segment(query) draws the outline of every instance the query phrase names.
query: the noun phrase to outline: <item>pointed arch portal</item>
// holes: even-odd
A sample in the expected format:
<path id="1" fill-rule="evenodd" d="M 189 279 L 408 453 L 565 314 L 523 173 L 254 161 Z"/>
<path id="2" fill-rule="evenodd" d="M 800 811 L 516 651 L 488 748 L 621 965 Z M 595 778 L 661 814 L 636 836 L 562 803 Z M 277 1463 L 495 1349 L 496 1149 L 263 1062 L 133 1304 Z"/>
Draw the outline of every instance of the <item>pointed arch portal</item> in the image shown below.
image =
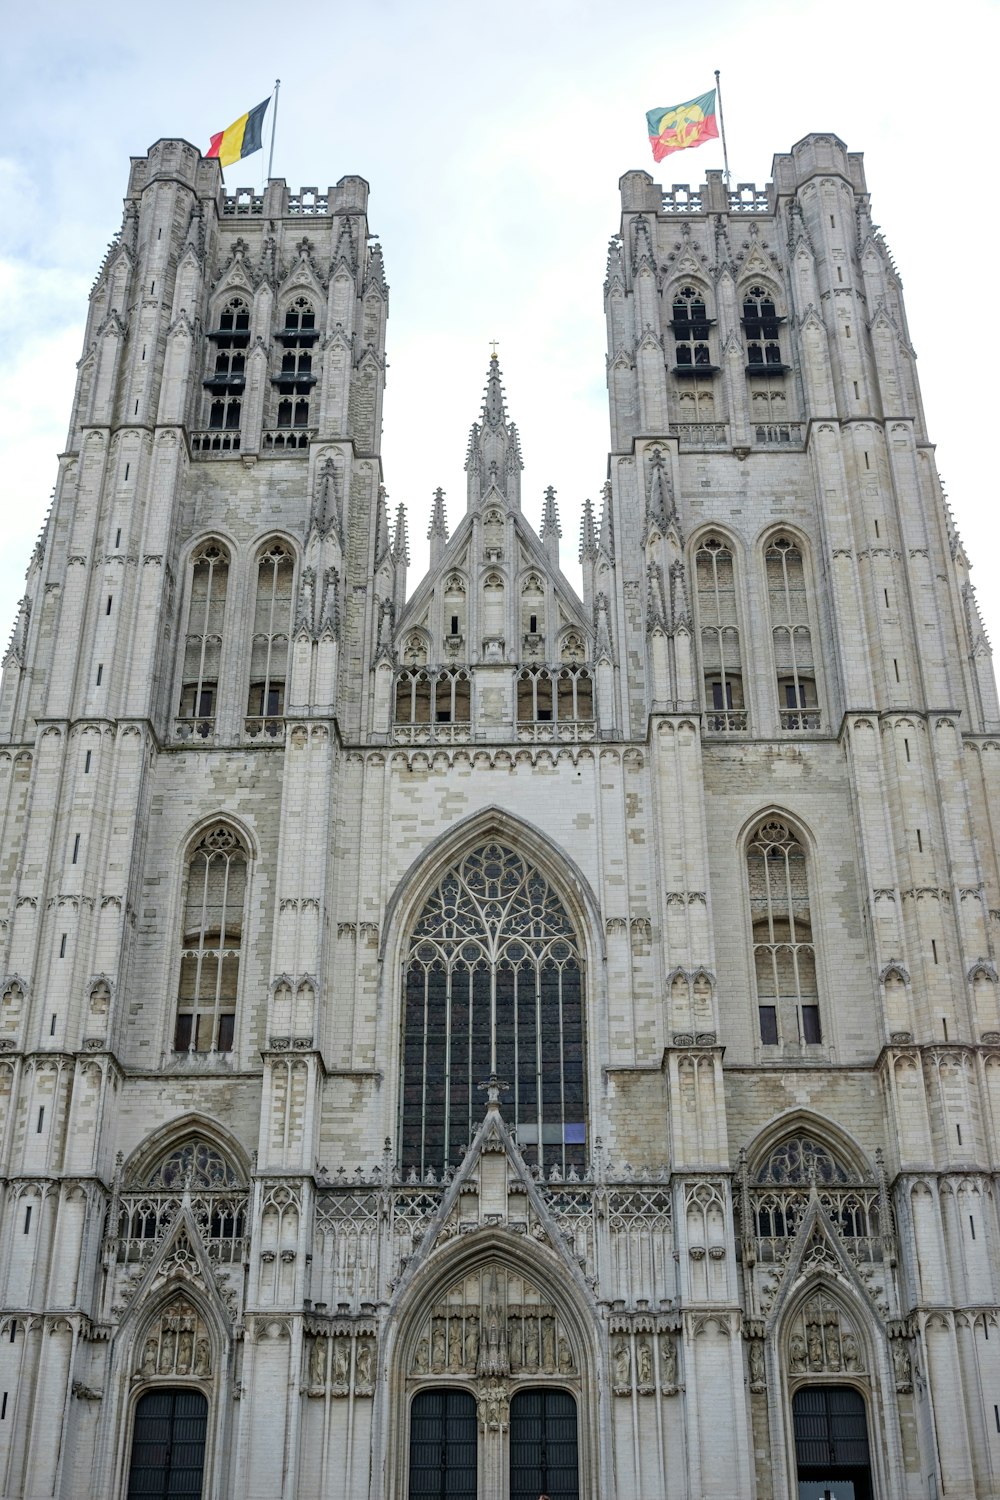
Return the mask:
<path id="1" fill-rule="evenodd" d="M 127 1495 L 128 1500 L 200 1500 L 202 1493 L 208 1407 L 207 1398 L 199 1391 L 182 1388 L 170 1388 L 146 1392 L 136 1405 Z"/>
<path id="2" fill-rule="evenodd" d="M 865 1403 L 860 1391 L 848 1386 L 822 1385 L 798 1389 L 793 1399 L 793 1411 L 799 1500 L 871 1500 L 871 1471 Z"/>

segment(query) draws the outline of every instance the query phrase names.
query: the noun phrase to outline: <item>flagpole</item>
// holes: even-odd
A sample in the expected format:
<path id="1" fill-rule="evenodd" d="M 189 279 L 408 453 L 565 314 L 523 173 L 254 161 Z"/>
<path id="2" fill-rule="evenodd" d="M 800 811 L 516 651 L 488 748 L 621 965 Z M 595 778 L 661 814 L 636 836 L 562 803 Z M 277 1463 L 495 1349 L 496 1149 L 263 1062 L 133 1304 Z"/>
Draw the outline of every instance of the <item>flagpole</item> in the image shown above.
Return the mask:
<path id="1" fill-rule="evenodd" d="M 722 101 L 722 95 L 720 77 L 720 70 L 716 69 L 714 73 L 716 84 L 719 112 L 720 127 L 724 161 L 724 175 L 727 191 L 730 189 L 730 177 Z"/>
<path id="2" fill-rule="evenodd" d="M 274 99 L 274 108 L 272 116 L 272 130 L 271 135 L 267 175 L 269 181 L 272 175 L 275 135 L 278 110 L 278 103 L 280 87 L 280 78 L 275 80 L 273 93 Z"/>

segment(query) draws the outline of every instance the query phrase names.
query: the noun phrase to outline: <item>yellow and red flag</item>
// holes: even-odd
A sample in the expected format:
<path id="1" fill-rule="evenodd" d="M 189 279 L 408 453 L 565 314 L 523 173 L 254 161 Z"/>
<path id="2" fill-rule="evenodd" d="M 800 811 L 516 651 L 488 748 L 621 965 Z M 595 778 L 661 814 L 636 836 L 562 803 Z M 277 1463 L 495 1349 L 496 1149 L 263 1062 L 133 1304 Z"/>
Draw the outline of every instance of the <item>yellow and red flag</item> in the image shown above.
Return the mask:
<path id="1" fill-rule="evenodd" d="M 242 115 L 226 129 L 212 135 L 209 150 L 204 154 L 208 158 L 216 158 L 225 167 L 261 149 L 263 120 L 270 101 L 270 97 Z"/>
<path id="2" fill-rule="evenodd" d="M 659 161 L 672 152 L 696 146 L 719 135 L 716 119 L 716 89 L 681 104 L 648 111 L 646 118 L 654 159 Z"/>

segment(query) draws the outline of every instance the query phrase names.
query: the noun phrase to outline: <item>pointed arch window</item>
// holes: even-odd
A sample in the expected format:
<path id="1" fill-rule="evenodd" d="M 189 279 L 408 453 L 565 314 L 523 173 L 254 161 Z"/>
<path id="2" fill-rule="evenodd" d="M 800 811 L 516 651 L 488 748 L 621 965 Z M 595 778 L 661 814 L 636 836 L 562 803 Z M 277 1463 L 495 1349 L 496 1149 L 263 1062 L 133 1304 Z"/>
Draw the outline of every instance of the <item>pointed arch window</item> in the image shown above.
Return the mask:
<path id="1" fill-rule="evenodd" d="M 208 541 L 192 554 L 187 624 L 184 646 L 183 674 L 178 715 L 177 733 L 182 739 L 194 736 L 206 739 L 214 732 L 217 704 L 229 569 L 229 553 L 216 541 Z"/>
<path id="2" fill-rule="evenodd" d="M 231 1052 L 234 1044 L 236 1006 L 245 913 L 248 867 L 248 851 L 232 829 L 220 823 L 204 833 L 189 858 L 184 895 L 180 975 L 174 1041 L 176 1052 Z"/>
<path id="3" fill-rule="evenodd" d="M 313 349 L 318 337 L 315 311 L 307 298 L 300 296 L 294 300 L 285 313 L 284 324 L 278 335 L 280 347 L 278 373 L 271 378 L 278 394 L 277 427 L 305 427 L 309 425 L 310 393 L 317 380 L 313 367 Z"/>
<path id="4" fill-rule="evenodd" d="M 702 666 L 706 726 L 711 733 L 743 732 L 747 729 L 734 559 L 731 547 L 723 538 L 712 535 L 700 542 L 695 555 L 696 599 Z"/>
<path id="5" fill-rule="evenodd" d="M 773 295 L 762 285 L 753 285 L 746 291 L 743 301 L 742 316 L 747 352 L 747 369 L 750 374 L 765 373 L 780 374 L 787 368 L 782 359 L 779 336 L 780 324 L 785 320 L 778 315 Z"/>
<path id="6" fill-rule="evenodd" d="M 858 1170 L 835 1149 L 809 1131 L 799 1129 L 776 1144 L 748 1177 L 750 1223 L 743 1230 L 754 1238 L 756 1260 L 763 1262 L 780 1261 L 787 1253 L 788 1241 L 795 1238 L 815 1199 L 843 1242 L 855 1260 L 871 1263 L 883 1259 L 886 1242 L 882 1236 L 892 1234 L 892 1224 L 886 1219 L 880 1187 L 870 1169 Z"/>
<path id="7" fill-rule="evenodd" d="M 413 929 L 404 962 L 403 1068 L 400 1117 L 400 1155 L 403 1169 L 422 1177 L 456 1166 L 483 1114 L 483 1097 L 478 1087 L 492 1072 L 509 1087 L 501 1103 L 527 1161 L 546 1173 L 584 1165 L 586 1142 L 583 967 L 578 942 L 565 907 L 545 876 L 512 848 L 490 841 L 452 866 L 429 897 Z"/>
<path id="8" fill-rule="evenodd" d="M 247 735 L 253 739 L 261 737 L 276 739 L 284 734 L 283 724 L 291 618 L 294 563 L 290 550 L 281 543 L 273 543 L 262 553 L 258 565 L 251 649 L 251 676 L 245 725 Z"/>
<path id="9" fill-rule="evenodd" d="M 789 824 L 770 818 L 758 826 L 748 843 L 747 862 L 754 967 L 761 1042 L 766 1046 L 808 1046 L 822 1042 L 806 855 L 803 845 Z"/>
<path id="10" fill-rule="evenodd" d="M 221 310 L 218 328 L 209 331 L 209 367 L 204 382 L 205 388 L 210 392 L 209 427 L 214 430 L 234 431 L 240 427 L 242 401 L 245 388 L 245 370 L 246 352 L 249 345 L 250 312 L 248 304 L 242 297 L 229 298 Z"/>
<path id="11" fill-rule="evenodd" d="M 673 297 L 671 326 L 675 343 L 675 375 L 698 371 L 709 374 L 717 368 L 712 362 L 709 342 L 710 330 L 713 320 L 708 317 L 704 294 L 693 285 L 683 285 Z"/>
<path id="12" fill-rule="evenodd" d="M 821 721 L 818 706 L 816 670 L 803 556 L 799 545 L 789 535 L 777 535 L 765 548 L 765 562 L 768 600 L 779 707 L 779 724 L 782 729 L 801 732 L 819 729 Z"/>

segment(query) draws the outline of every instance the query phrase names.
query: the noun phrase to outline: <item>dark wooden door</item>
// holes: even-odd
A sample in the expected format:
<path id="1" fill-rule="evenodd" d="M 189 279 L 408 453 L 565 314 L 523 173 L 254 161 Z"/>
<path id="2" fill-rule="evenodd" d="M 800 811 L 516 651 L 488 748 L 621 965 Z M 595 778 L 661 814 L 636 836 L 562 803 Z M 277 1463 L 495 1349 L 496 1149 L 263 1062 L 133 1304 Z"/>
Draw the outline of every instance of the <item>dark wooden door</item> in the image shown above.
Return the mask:
<path id="1" fill-rule="evenodd" d="M 818 1386 L 798 1390 L 793 1399 L 793 1413 L 800 1500 L 812 1500 L 828 1491 L 839 1500 L 871 1500 L 871 1469 L 865 1403 L 859 1392 L 849 1387 Z"/>
<path id="2" fill-rule="evenodd" d="M 510 1428 L 510 1500 L 537 1500 L 542 1493 L 554 1500 L 579 1500 L 579 1476 L 576 1401 L 567 1391 L 534 1389 L 517 1393 L 511 1403 Z"/>
<path id="3" fill-rule="evenodd" d="M 411 1406 L 410 1435 L 409 1500 L 477 1500 L 477 1429 L 476 1404 L 472 1395 L 464 1391 L 431 1390 L 418 1393 Z"/>
<path id="4" fill-rule="evenodd" d="M 167 1388 L 148 1392 L 141 1397 L 136 1406 L 128 1487 L 128 1500 L 200 1500 L 202 1492 L 208 1404 L 205 1396 L 197 1391 Z"/>

